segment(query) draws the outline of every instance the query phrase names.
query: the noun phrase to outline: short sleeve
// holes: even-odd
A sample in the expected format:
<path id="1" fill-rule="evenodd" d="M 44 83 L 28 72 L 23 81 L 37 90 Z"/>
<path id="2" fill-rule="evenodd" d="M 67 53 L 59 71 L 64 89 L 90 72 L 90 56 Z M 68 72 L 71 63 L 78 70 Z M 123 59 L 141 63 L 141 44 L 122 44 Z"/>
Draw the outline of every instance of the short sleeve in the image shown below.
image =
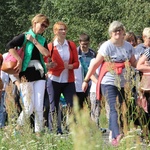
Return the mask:
<path id="1" fill-rule="evenodd" d="M 108 54 L 107 53 L 107 49 L 108 43 L 107 45 L 108 41 L 107 41 L 103 43 L 100 47 L 98 51 L 98 53 L 99 53 L 103 56 L 107 56 Z"/>
<path id="2" fill-rule="evenodd" d="M 150 48 L 146 48 L 148 49 L 145 49 L 144 55 L 148 58 L 149 61 L 150 59 Z"/>

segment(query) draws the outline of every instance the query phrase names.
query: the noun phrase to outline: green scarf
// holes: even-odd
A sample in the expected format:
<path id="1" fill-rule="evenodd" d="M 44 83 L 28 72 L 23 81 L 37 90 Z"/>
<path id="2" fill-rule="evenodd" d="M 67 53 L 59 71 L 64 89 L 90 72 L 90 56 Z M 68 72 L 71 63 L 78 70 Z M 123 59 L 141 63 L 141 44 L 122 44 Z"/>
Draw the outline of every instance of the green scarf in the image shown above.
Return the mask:
<path id="1" fill-rule="evenodd" d="M 34 46 L 34 44 L 32 42 L 28 41 L 27 42 L 24 50 L 25 52 L 24 59 L 22 65 L 22 71 L 25 71 L 26 70 L 31 59 L 32 53 Z M 38 41 L 43 47 L 46 40 L 44 37 L 38 34 L 35 34 L 32 30 L 31 28 L 29 31 L 25 33 L 25 39 L 27 34 L 33 35 L 32 36 L 34 39 L 35 37 L 37 41 Z M 44 61 L 43 56 L 40 52 L 40 60 L 42 65 L 44 69 L 45 74 L 47 71 Z"/>

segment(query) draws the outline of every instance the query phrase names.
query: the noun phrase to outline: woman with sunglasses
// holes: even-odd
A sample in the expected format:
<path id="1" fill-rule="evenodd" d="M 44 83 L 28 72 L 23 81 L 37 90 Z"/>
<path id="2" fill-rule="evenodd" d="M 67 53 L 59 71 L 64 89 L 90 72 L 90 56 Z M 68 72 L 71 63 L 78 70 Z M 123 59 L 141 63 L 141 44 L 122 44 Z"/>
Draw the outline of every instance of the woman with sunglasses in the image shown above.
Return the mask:
<path id="1" fill-rule="evenodd" d="M 30 117 L 30 115 L 34 112 L 35 116 L 34 131 L 38 134 L 42 131 L 43 127 L 43 104 L 45 88 L 45 73 L 47 72 L 45 64 L 43 58 L 43 56 L 50 56 L 50 54 L 47 48 L 47 44 L 46 40 L 42 35 L 45 30 L 49 25 L 49 20 L 45 15 L 41 14 L 37 14 L 31 21 L 32 27 L 26 32 L 17 36 L 7 43 L 7 48 L 12 55 L 18 60 L 15 68 L 16 74 L 19 74 L 19 79 L 23 79 L 25 80 L 21 80 L 20 86 L 20 90 L 23 102 L 24 108 L 19 117 L 17 121 L 18 125 L 17 128 L 21 128 L 19 127 L 25 124 L 25 119 Z M 21 46 L 25 45 L 24 52 L 25 52 L 24 59 L 22 60 L 14 48 L 15 47 L 23 47 Z"/>
<path id="2" fill-rule="evenodd" d="M 127 42 L 124 40 L 125 32 L 125 28 L 123 24 L 118 21 L 114 21 L 110 24 L 108 32 L 109 30 L 110 39 L 102 44 L 99 50 L 96 58 L 92 65 L 90 67 L 82 85 L 82 88 L 84 92 L 88 86 L 88 82 L 91 76 L 101 64 L 101 68 L 99 78 L 97 84 L 97 99 L 101 100 L 100 99 L 101 93 L 107 101 L 109 105 L 110 109 L 109 118 L 109 128 L 111 132 L 112 130 L 112 145 L 114 146 L 118 146 L 119 142 L 123 135 L 120 130 L 118 122 L 118 114 L 116 108 L 116 100 L 118 99 L 121 105 L 125 100 L 124 91 L 125 84 L 131 80 L 127 81 L 126 80 L 125 78 L 126 66 L 129 66 L 130 69 L 130 64 L 135 67 L 136 67 L 136 61 L 134 55 L 134 50 L 131 44 Z"/>

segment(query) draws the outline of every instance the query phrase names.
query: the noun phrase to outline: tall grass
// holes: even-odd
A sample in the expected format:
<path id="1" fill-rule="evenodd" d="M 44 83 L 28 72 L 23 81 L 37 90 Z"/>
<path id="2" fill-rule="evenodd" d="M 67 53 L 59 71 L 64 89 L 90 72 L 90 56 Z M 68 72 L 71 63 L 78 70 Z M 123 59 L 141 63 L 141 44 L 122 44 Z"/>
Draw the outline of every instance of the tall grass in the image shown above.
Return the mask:
<path id="1" fill-rule="evenodd" d="M 78 106 L 78 101 L 76 97 L 74 97 L 74 105 L 73 112 L 69 118 L 69 133 L 62 135 L 58 135 L 54 132 L 50 132 L 45 126 L 45 129 L 40 137 L 38 137 L 33 133 L 33 129 L 31 129 L 29 120 L 26 121 L 24 126 L 18 132 L 14 129 L 17 125 L 16 121 L 18 116 L 16 110 L 14 102 L 14 98 L 12 92 L 12 83 L 7 88 L 7 97 L 6 101 L 8 116 L 8 124 L 5 128 L 0 131 L 0 150 L 58 150 L 111 150 L 116 149 L 116 147 L 112 147 L 108 140 L 108 134 L 102 134 L 95 124 L 90 118 L 90 111 L 87 105 L 84 106 L 83 110 L 80 110 Z M 128 118 L 129 114 L 128 113 L 128 105 L 124 102 L 120 112 L 117 104 L 116 107 L 119 114 L 122 115 L 122 119 L 124 123 L 123 129 L 125 136 L 121 141 L 120 145 L 117 148 L 119 150 L 143 150 L 150 149 L 150 146 L 142 141 L 139 135 L 139 128 L 134 128 L 134 122 L 133 124 L 135 118 L 133 119 Z M 108 128 L 108 122 L 106 117 L 106 113 L 104 105 L 106 103 L 102 100 L 102 106 L 100 118 L 100 123 L 102 127 Z M 132 104 L 132 91 L 131 93 L 132 88 L 131 84 L 126 84 L 126 97 L 128 104 Z M 135 112 L 136 116 L 138 114 Z M 125 77 L 128 78 L 129 76 Z"/>

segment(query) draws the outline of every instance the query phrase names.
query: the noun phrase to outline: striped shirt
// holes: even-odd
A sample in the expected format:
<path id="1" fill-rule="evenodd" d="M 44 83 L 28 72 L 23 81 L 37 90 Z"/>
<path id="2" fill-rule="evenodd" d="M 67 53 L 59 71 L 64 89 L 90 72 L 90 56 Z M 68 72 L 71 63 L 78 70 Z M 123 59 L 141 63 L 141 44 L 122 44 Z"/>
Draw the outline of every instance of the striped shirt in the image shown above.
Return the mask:
<path id="1" fill-rule="evenodd" d="M 146 48 L 148 49 L 145 49 L 144 55 L 148 58 L 149 61 L 150 59 L 150 48 Z"/>

